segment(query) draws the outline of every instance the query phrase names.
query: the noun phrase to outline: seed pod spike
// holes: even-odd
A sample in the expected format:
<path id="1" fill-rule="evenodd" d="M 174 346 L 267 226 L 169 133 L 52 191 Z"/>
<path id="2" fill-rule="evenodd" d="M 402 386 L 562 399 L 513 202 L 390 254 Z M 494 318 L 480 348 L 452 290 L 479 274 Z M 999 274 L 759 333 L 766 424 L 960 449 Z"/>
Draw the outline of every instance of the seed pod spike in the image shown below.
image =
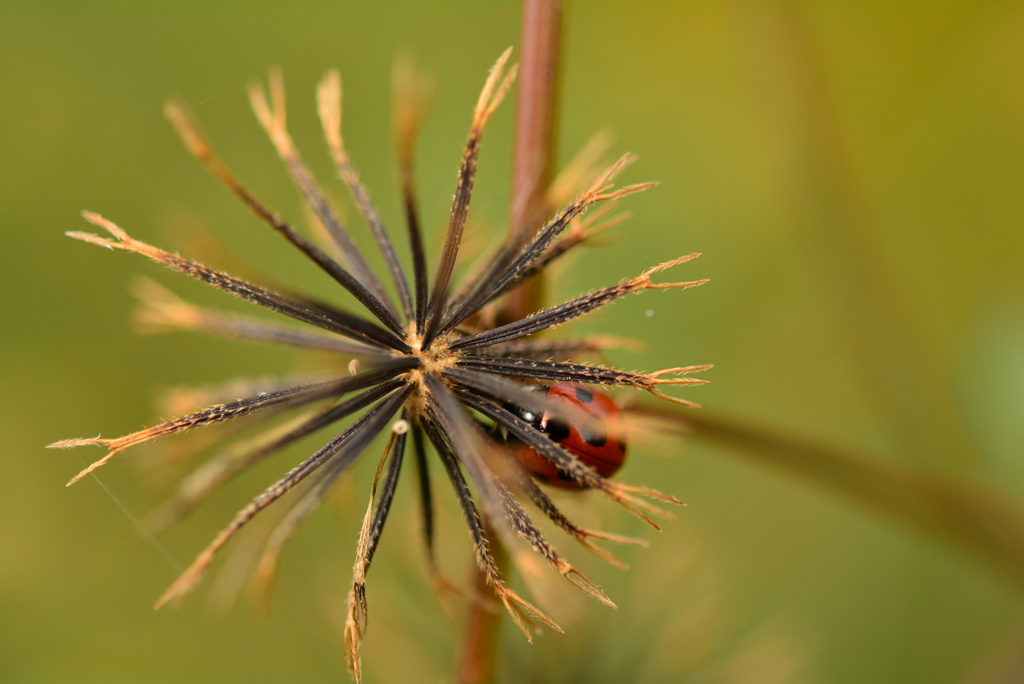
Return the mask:
<path id="1" fill-rule="evenodd" d="M 394 426 L 378 465 L 372 482 L 370 495 L 359 534 L 356 556 L 353 568 L 353 581 L 348 597 L 348 608 L 344 632 L 344 647 L 346 666 L 357 683 L 361 682 L 361 669 L 360 648 L 366 632 L 367 610 L 365 579 L 379 538 L 380 528 L 390 506 L 405 441 L 405 435 L 408 430 L 408 423 L 403 420 Z M 374 516 L 374 504 L 379 480 L 388 456 L 392 456 L 392 464 L 385 486 L 385 493 Z M 406 425 L 400 433 L 395 429 L 400 423 Z M 392 449 L 396 442 L 400 442 L 392 455 Z"/>
<path id="2" fill-rule="evenodd" d="M 261 287 L 207 267 L 132 238 L 123 230 L 100 215 L 90 212 L 83 212 L 83 216 L 92 223 L 105 229 L 114 236 L 113 240 L 87 233 L 69 232 L 67 236 L 101 246 L 136 253 L 207 283 L 212 286 L 264 307 L 329 331 L 375 345 L 399 350 L 408 349 L 408 345 L 394 333 L 357 316 L 335 309 L 329 313 L 303 304 Z"/>
<path id="3" fill-rule="evenodd" d="M 455 490 L 464 515 L 471 532 L 477 564 L 486 577 L 488 584 L 492 587 L 511 617 L 528 641 L 532 643 L 532 634 L 528 626 L 533 619 L 540 620 L 557 631 L 562 632 L 561 628 L 543 613 L 506 586 L 499 575 L 496 563 L 489 549 L 489 543 L 483 529 L 482 522 L 464 478 L 458 467 L 459 460 L 442 435 L 440 426 L 431 420 L 425 423 L 426 432 L 438 453 Z"/>
<path id="4" fill-rule="evenodd" d="M 333 335 L 298 329 L 253 317 L 207 309 L 181 299 L 155 281 L 146 277 L 140 276 L 133 281 L 131 291 L 141 304 L 134 313 L 134 321 L 138 330 L 143 334 L 176 330 L 198 331 L 268 344 L 277 344 L 361 356 L 380 356 L 383 350 Z"/>
<path id="5" fill-rule="evenodd" d="M 343 180 L 372 233 L 384 258 L 392 280 L 398 293 L 400 302 L 407 321 L 412 321 L 414 317 L 413 305 L 407 281 L 391 240 L 378 211 L 370 198 L 369 192 L 358 176 L 349 159 L 341 133 L 342 105 L 342 87 L 340 73 L 332 69 L 322 80 L 317 90 L 318 109 L 328 146 L 339 176 Z"/>
<path id="6" fill-rule="evenodd" d="M 239 511 L 229 525 L 220 532 L 158 600 L 155 607 L 159 608 L 170 602 L 177 602 L 195 587 L 219 550 L 244 526 L 261 511 L 284 495 L 330 459 L 336 459 L 347 466 L 360 453 L 398 409 L 411 390 L 407 387 L 383 401 L 344 431 L 292 470 Z"/>
<path id="7" fill-rule="evenodd" d="M 334 238 L 357 282 L 369 291 L 393 319 L 397 312 L 382 284 L 349 234 L 324 193 L 309 170 L 304 164 L 287 130 L 285 118 L 285 104 L 283 80 L 279 71 L 272 70 L 269 78 L 273 107 L 268 101 L 262 87 L 257 82 L 249 85 L 249 96 L 254 112 L 288 170 L 294 182 L 321 223 Z"/>
<path id="8" fill-rule="evenodd" d="M 395 136 L 401 190 L 412 258 L 415 296 L 415 310 L 416 334 L 422 334 L 427 312 L 428 279 L 414 175 L 414 153 L 417 136 L 425 118 L 434 89 L 434 84 L 425 85 L 424 80 L 411 60 L 399 58 L 394 63 L 392 81 L 393 104 L 392 109 L 392 119 Z"/>
<path id="9" fill-rule="evenodd" d="M 637 277 L 623 281 L 613 286 L 600 289 L 556 306 L 549 308 L 513 322 L 474 334 L 465 336 L 452 343 L 452 349 L 466 350 L 484 347 L 525 337 L 562 324 L 609 304 L 626 295 L 650 289 L 689 288 L 708 282 L 704 280 L 681 283 L 661 284 L 652 284 L 651 275 L 672 266 L 693 259 L 696 255 L 688 255 L 649 269 Z"/>
<path id="10" fill-rule="evenodd" d="M 428 349 L 438 331 L 448 293 L 449 284 L 459 250 L 475 179 L 477 162 L 485 126 L 508 90 L 515 75 L 515 68 L 501 81 L 504 67 L 511 54 L 510 47 L 496 61 L 490 72 L 478 99 L 459 171 L 458 182 L 442 254 L 428 304 L 427 324 L 424 333 L 423 349 Z"/>

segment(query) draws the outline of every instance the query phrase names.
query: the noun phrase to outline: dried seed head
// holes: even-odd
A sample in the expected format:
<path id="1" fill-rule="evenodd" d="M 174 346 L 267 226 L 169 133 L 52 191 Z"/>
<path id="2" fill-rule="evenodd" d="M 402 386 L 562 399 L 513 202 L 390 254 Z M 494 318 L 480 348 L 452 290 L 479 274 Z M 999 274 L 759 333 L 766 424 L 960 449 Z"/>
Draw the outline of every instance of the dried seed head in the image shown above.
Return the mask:
<path id="1" fill-rule="evenodd" d="M 157 607 L 178 601 L 196 586 L 219 551 L 254 517 L 296 488 L 283 515 L 266 538 L 254 578 L 259 595 L 268 595 L 284 544 L 379 433 L 389 435 L 378 464 L 357 544 L 344 636 L 346 664 L 357 681 L 361 678 L 359 651 L 367 629 L 367 575 L 394 496 L 407 442 L 413 443 L 429 572 L 440 594 L 484 602 L 489 599 L 458 588 L 439 574 L 434 551 L 434 507 L 426 446 L 429 442 L 455 493 L 472 537 L 476 561 L 497 598 L 528 639 L 540 623 L 562 631 L 554 621 L 507 586 L 490 549 L 492 534 L 511 547 L 521 538 L 535 554 L 583 592 L 610 606 L 616 605 L 561 554 L 533 522 L 519 501 L 525 498 L 571 537 L 610 564 L 626 565 L 595 541 L 645 546 L 644 541 L 579 527 L 569 520 L 514 457 L 506 440 L 519 441 L 580 487 L 595 489 L 658 529 L 650 516 L 672 517 L 648 499 L 681 505 L 682 501 L 651 489 L 614 482 L 602 477 L 570 444 L 518 415 L 559 409 L 559 418 L 582 425 L 594 418 L 577 407 L 558 407 L 526 383 L 557 382 L 636 388 L 687 406 L 690 402 L 661 393 L 660 386 L 703 384 L 689 374 L 709 369 L 709 365 L 678 366 L 649 373 L 632 372 L 575 360 L 612 348 L 638 346 L 635 341 L 599 336 L 570 339 L 546 338 L 546 332 L 628 295 L 650 290 L 690 288 L 708 281 L 655 283 L 652 276 L 698 257 L 695 253 L 667 261 L 636 276 L 502 325 L 489 324 L 488 312 L 500 297 L 545 270 L 554 261 L 625 219 L 609 214 L 621 199 L 656 185 L 645 183 L 616 188 L 613 178 L 636 159 L 627 153 L 602 173 L 595 166 L 607 143 L 597 141 L 572 163 L 547 192 L 548 201 L 563 203 L 584 183 L 588 186 L 528 239 L 514 234 L 461 285 L 451 283 L 463 238 L 484 131 L 516 77 L 507 49 L 492 66 L 473 111 L 444 244 L 430 284 L 412 174 L 414 139 L 423 118 L 423 90 L 409 73 L 396 78 L 398 92 L 394 113 L 405 216 L 412 256 L 412 286 L 380 215 L 351 163 L 342 134 L 341 75 L 329 71 L 317 89 L 317 103 L 331 159 L 380 249 L 393 289 L 384 286 L 302 159 L 287 130 L 284 81 L 279 70 L 270 71 L 267 90 L 257 83 L 248 88 L 253 109 L 317 222 L 333 245 L 322 250 L 255 198 L 221 160 L 185 106 L 171 101 L 164 109 L 188 150 L 270 227 L 354 297 L 363 308 L 355 313 L 307 296 L 276 292 L 140 241 L 110 221 L 87 211 L 82 215 L 110 237 L 76 231 L 67 235 L 99 246 L 136 253 L 304 325 L 304 329 L 206 309 L 185 302 L 150 280 L 137 281 L 135 291 L 142 304 L 136 319 L 150 329 L 189 329 L 337 353 L 348 375 L 289 385 L 208 407 L 122 437 L 63 440 L 50 447 L 105 446 L 110 451 L 79 474 L 72 483 L 129 448 L 161 437 L 260 413 L 273 418 L 304 407 L 305 412 L 215 455 L 184 480 L 178 494 L 150 520 L 159 529 L 171 524 L 236 475 L 314 432 L 333 427 L 335 436 L 246 505 L 158 600 Z M 625 440 L 644 423 L 627 414 L 602 425 L 602 438 Z M 343 429 L 338 424 L 352 415 L 356 419 Z M 525 563 L 522 549 L 513 556 Z"/>

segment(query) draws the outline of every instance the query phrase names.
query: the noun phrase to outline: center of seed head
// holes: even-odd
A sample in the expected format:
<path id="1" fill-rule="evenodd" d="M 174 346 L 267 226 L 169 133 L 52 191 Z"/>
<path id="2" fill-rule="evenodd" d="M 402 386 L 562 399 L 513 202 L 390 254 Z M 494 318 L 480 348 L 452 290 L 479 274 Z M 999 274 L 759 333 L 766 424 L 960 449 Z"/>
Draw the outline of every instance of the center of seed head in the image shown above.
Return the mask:
<path id="1" fill-rule="evenodd" d="M 449 349 L 453 336 L 449 334 L 434 340 L 428 350 L 423 350 L 423 341 L 421 336 L 411 332 L 407 335 L 407 342 L 411 348 L 409 355 L 417 359 L 421 365 L 409 371 L 406 375 L 407 380 L 413 387 L 413 391 L 407 402 L 407 407 L 411 415 L 418 415 L 427 412 L 428 408 L 427 398 L 429 394 L 426 378 L 432 375 L 440 379 L 447 384 L 443 374 L 444 369 L 455 365 L 459 354 Z"/>
<path id="2" fill-rule="evenodd" d="M 430 374 L 440 377 L 444 369 L 454 366 L 458 358 L 458 353 L 450 349 L 451 335 L 444 335 L 434 340 L 428 350 L 423 350 L 423 341 L 421 336 L 411 333 L 406 340 L 412 349 L 410 355 L 419 360 L 422 366 L 410 372 L 410 379 L 418 385 L 422 384 L 424 375 Z"/>

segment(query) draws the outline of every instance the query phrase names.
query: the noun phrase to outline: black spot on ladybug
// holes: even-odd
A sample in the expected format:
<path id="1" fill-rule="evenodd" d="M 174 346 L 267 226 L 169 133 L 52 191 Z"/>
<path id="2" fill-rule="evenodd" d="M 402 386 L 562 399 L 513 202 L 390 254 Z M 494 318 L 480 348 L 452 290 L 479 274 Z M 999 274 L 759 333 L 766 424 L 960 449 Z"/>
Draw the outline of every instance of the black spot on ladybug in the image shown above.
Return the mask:
<path id="1" fill-rule="evenodd" d="M 593 394 L 589 391 L 583 388 L 576 387 L 575 392 L 576 398 L 580 401 L 584 403 L 591 403 L 593 400 Z"/>
<path id="2" fill-rule="evenodd" d="M 568 482 L 574 481 L 574 478 L 570 474 L 563 470 L 559 469 L 558 474 L 559 479 L 563 481 Z"/>
<path id="3" fill-rule="evenodd" d="M 535 427 L 539 427 L 540 417 L 536 412 L 523 406 L 512 403 L 508 403 L 503 406 L 521 419 Z"/>
<path id="4" fill-rule="evenodd" d="M 597 425 L 582 425 L 580 431 L 586 443 L 594 447 L 603 447 L 607 442 L 607 434 Z"/>
<path id="5" fill-rule="evenodd" d="M 550 418 L 545 427 L 545 431 L 554 441 L 559 442 L 563 441 L 569 437 L 570 433 L 570 426 L 568 422 L 560 418 Z"/>

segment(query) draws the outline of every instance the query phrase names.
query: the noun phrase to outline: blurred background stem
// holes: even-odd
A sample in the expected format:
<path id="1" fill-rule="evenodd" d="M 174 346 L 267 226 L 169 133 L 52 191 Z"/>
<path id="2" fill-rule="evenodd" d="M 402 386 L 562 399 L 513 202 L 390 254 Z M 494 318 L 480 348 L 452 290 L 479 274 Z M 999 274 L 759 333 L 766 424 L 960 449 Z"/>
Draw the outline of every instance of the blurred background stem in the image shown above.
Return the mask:
<path id="1" fill-rule="evenodd" d="M 879 222 L 836 102 L 807 7 L 785 2 L 745 3 L 737 14 L 744 35 L 749 67 L 770 126 L 778 141 L 780 174 L 786 181 L 794 212 L 814 273 L 829 298 L 835 337 L 850 359 L 852 374 L 904 461 L 958 475 L 976 472 L 983 465 L 951 386 L 947 366 L 935 359 L 934 341 L 923 335 L 904 291 L 882 249 Z"/>
<path id="2" fill-rule="evenodd" d="M 469 599 L 467 613 L 459 658 L 456 680 L 457 684 L 485 684 L 494 681 L 498 659 L 497 652 L 499 628 L 501 623 L 506 617 L 504 610 L 495 609 L 489 598 L 493 592 L 487 582 L 486 575 L 478 569 L 474 562 L 471 571 L 473 596 Z M 490 542 L 490 548 L 496 564 L 502 572 L 508 570 L 508 555 L 499 539 L 485 519 L 484 528 Z"/>
<path id="3" fill-rule="evenodd" d="M 560 0 L 523 0 L 519 56 L 520 66 L 517 90 L 512 169 L 511 208 L 509 219 L 509 238 L 523 243 L 532 236 L 546 217 L 546 195 L 555 170 L 558 126 L 558 92 L 564 3 Z M 498 631 L 504 615 L 495 613 L 479 601 L 470 601 L 459 659 L 457 679 L 458 684 L 484 684 L 494 681 L 497 664 Z M 511 320 L 521 318 L 538 309 L 543 298 L 544 278 L 537 276 L 513 291 L 501 317 Z M 508 572 L 508 558 L 497 535 L 489 534 L 492 552 L 503 574 Z M 474 564 L 472 569 L 474 590 L 483 597 L 489 593 L 485 577 Z"/>
<path id="4" fill-rule="evenodd" d="M 916 531 L 955 545 L 982 560 L 1018 585 L 1024 587 L 1024 520 L 1018 507 L 1008 502 L 990 487 L 959 482 L 918 468 L 886 464 L 873 457 L 863 456 L 846 448 L 824 445 L 756 424 L 747 418 L 731 418 L 709 410 L 687 410 L 676 414 L 695 438 L 736 452 L 748 461 L 798 479 L 825 491 L 837 494 Z"/>

